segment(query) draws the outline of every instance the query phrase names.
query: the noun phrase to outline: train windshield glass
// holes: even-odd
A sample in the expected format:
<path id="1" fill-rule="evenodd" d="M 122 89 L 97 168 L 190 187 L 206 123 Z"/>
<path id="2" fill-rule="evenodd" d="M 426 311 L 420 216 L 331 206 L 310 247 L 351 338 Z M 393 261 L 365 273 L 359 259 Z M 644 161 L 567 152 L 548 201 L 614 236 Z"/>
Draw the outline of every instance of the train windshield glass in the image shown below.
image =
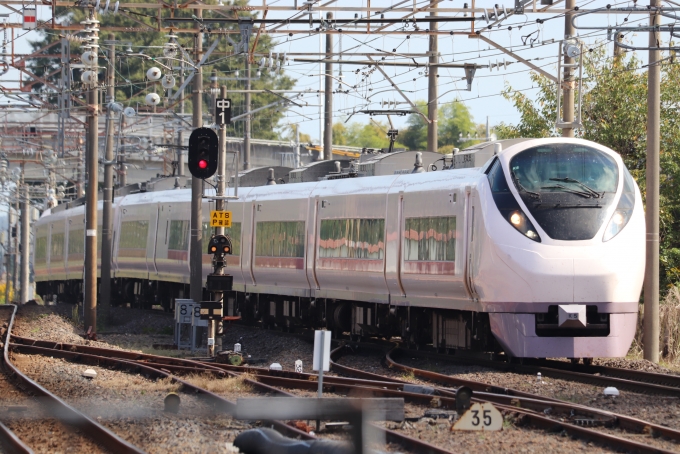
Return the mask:
<path id="1" fill-rule="evenodd" d="M 589 192 L 589 188 L 596 192 L 616 192 L 618 180 L 618 168 L 613 158 L 597 150 L 590 147 L 571 144 L 553 144 L 526 150 L 511 159 L 511 169 L 514 174 L 515 184 L 519 183 L 526 189 L 538 192 L 553 191 L 560 191 L 562 186 L 579 191 Z"/>
<path id="2" fill-rule="evenodd" d="M 510 162 L 510 176 L 514 185 L 533 216 L 551 238 L 562 240 L 585 240 L 593 238 L 601 226 L 608 207 L 613 201 L 619 181 L 619 171 L 616 161 L 605 153 L 590 147 L 576 144 L 549 144 L 523 151 L 512 158 Z"/>

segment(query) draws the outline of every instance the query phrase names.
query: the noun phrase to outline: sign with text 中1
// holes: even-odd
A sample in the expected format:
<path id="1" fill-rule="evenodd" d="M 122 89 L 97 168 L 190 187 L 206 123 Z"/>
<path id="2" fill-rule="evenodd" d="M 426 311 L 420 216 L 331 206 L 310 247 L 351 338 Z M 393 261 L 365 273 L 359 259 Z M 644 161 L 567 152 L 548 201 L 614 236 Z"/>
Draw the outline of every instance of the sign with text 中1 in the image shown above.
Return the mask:
<path id="1" fill-rule="evenodd" d="M 232 224 L 232 211 L 223 211 L 211 210 L 210 215 L 210 227 L 220 227 L 231 228 Z"/>
<path id="2" fill-rule="evenodd" d="M 219 98 L 216 101 L 216 114 L 215 112 L 216 119 L 216 124 L 221 125 L 231 124 L 231 99 Z"/>

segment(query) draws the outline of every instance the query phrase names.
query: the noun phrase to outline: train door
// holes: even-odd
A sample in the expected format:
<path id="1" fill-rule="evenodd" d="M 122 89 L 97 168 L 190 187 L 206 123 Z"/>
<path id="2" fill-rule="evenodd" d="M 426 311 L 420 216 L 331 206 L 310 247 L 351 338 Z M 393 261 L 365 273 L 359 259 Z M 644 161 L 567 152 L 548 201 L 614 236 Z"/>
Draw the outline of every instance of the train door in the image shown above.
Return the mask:
<path id="1" fill-rule="evenodd" d="M 466 288 L 470 297 L 474 299 L 478 298 L 474 282 L 474 278 L 476 274 L 475 263 L 475 259 L 476 248 L 479 240 L 475 241 L 476 227 L 476 223 L 480 214 L 476 208 L 476 200 L 475 193 L 469 185 L 465 189 L 465 217 L 466 221 L 465 226 L 465 276 L 464 274 Z"/>

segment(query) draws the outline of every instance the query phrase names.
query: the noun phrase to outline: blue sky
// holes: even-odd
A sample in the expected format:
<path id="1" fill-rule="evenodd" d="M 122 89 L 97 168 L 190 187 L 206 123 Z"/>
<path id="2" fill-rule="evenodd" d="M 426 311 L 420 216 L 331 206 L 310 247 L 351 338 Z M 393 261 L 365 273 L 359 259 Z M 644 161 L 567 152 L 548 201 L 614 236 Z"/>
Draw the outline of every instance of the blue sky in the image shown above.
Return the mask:
<path id="1" fill-rule="evenodd" d="M 484 123 L 488 117 L 492 126 L 500 122 L 517 123 L 520 114 L 499 94 L 507 84 L 523 91 L 531 98 L 536 94 L 529 77 L 529 68 L 478 39 L 455 35 L 439 37 L 440 62 L 491 64 L 500 64 L 499 68 L 481 68 L 477 70 L 471 91 L 466 91 L 463 69 L 440 69 L 439 104 L 461 100 L 468 106 L 476 122 Z M 484 32 L 487 37 L 528 59 L 551 74 L 555 74 L 559 42 L 564 36 L 563 2 L 555 4 L 546 14 L 512 15 L 501 22 L 500 26 Z M 403 98 L 395 91 L 379 72 L 375 71 L 368 75 L 353 72 L 362 67 L 342 65 L 343 81 L 349 84 L 350 94 L 335 94 L 334 99 L 335 121 L 342 121 L 354 110 L 361 108 L 382 108 L 381 102 L 404 102 Z M 364 34 L 343 34 L 342 39 L 334 38 L 334 50 L 339 51 L 341 46 L 347 60 L 366 59 L 353 54 L 383 50 L 411 53 L 424 53 L 427 49 L 428 38 L 424 35 L 411 34 L 409 40 L 402 35 L 388 34 Z M 424 68 L 384 68 L 387 73 L 412 101 L 427 99 L 427 79 Z M 299 123 L 302 131 L 318 140 L 320 127 L 318 105 L 323 100 L 316 94 L 309 94 L 300 99 L 314 106 L 290 109 L 282 123 Z M 304 51 L 315 52 L 326 47 L 324 38 L 315 33 L 308 35 L 275 35 L 276 51 L 282 54 Z M 284 67 L 286 74 L 295 79 L 297 90 L 318 90 L 321 81 L 319 65 L 292 61 Z M 606 46 L 608 57 L 612 54 L 613 46 L 605 30 L 577 30 L 577 34 L 587 47 Z M 579 20 L 579 25 L 605 27 L 623 22 L 625 16 L 612 14 L 592 14 Z M 27 40 L 35 36 L 35 32 L 14 31 L 24 35 L 16 39 L 15 52 L 29 52 Z M 626 42 L 644 46 L 648 41 L 647 32 L 635 33 L 626 34 Z M 582 9 L 604 8 L 608 2 L 601 0 L 585 0 L 576 3 Z M 459 22 L 440 23 L 440 30 L 469 30 L 470 24 Z M 648 24 L 648 15 L 631 15 L 626 25 Z M 333 4 L 342 7 L 354 7 L 364 5 L 366 1 L 350 0 L 338 0 Z M 442 8 L 461 8 L 464 2 L 445 0 L 438 4 Z M 291 18 L 294 12 L 270 11 L 268 18 Z M 51 12 L 48 8 L 39 7 L 38 17 L 42 20 L 49 19 Z M 492 10 L 494 3 L 487 0 L 475 3 L 477 7 Z M 372 6 L 388 7 L 397 2 L 373 0 Z M 369 122 L 367 115 L 357 114 L 349 121 Z M 351 18 L 355 15 L 350 12 L 335 12 L 335 18 Z M 292 4 L 292 0 L 278 0 L 269 4 L 278 6 Z M 633 2 L 610 3 L 614 7 L 634 6 Z M 17 78 L 16 72 L 12 71 L 3 77 L 4 81 Z M 388 55 L 385 60 L 405 61 L 403 57 Z M 394 119 L 398 127 L 403 126 L 404 117 Z M 645 62 L 647 52 L 639 52 L 639 57 Z M 463 14 L 442 13 L 439 15 L 449 17 Z M 476 28 L 485 27 L 485 21 L 478 21 Z M 339 76 L 339 65 L 334 66 L 335 77 Z M 11 14 L 10 21 L 18 20 L 19 15 Z M 408 104 L 399 104 L 397 108 L 404 109 L 409 108 Z M 419 58 L 418 62 L 425 63 L 427 58 Z M 364 98 L 372 94 L 370 103 Z M 419 7 L 427 3 L 418 0 Z M 420 28 L 427 28 L 427 24 L 420 24 Z M 359 29 L 364 30 L 366 25 L 359 25 Z M 528 44 L 533 40 L 533 48 Z M 662 39 L 668 39 L 667 33 Z"/>

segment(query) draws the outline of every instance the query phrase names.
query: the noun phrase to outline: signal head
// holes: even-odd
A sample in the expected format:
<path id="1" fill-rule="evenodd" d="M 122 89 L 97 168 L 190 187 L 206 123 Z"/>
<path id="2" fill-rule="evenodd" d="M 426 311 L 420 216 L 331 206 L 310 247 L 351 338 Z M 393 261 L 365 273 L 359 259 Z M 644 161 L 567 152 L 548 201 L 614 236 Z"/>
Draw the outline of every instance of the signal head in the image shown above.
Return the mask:
<path id="1" fill-rule="evenodd" d="M 197 128 L 192 133 L 189 140 L 188 165 L 190 173 L 196 178 L 205 179 L 210 177 L 216 173 L 218 164 L 218 141 L 217 134 L 212 129 L 206 128 Z"/>

